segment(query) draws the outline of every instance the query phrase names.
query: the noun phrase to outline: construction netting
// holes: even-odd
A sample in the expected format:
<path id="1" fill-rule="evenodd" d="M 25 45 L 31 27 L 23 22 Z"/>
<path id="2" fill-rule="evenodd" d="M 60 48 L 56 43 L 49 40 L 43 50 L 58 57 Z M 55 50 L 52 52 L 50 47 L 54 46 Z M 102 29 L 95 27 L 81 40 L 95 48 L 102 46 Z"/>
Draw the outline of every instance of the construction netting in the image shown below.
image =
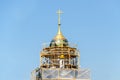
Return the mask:
<path id="1" fill-rule="evenodd" d="M 38 77 L 38 73 L 41 77 L 39 77 L 39 79 L 40 80 L 90 80 L 90 71 L 87 69 L 40 69 L 42 70 L 35 72 L 37 73 L 34 73 L 38 79 Z M 35 75 L 34 77 L 33 75 L 34 79 L 31 80 L 34 80 L 38 80 L 36 79 L 35 79 Z"/>

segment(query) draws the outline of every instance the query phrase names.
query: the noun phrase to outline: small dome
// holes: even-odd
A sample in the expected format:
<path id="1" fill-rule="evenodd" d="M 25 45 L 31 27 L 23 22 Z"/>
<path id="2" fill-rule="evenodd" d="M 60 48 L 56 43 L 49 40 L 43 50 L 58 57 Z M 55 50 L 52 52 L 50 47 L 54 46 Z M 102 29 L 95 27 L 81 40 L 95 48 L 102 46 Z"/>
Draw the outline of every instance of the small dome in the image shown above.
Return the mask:
<path id="1" fill-rule="evenodd" d="M 68 46 L 68 40 L 65 38 L 60 30 L 60 26 L 58 29 L 58 33 L 57 34 L 53 39 L 50 44 L 50 47 L 63 47 Z"/>
<path id="2" fill-rule="evenodd" d="M 50 47 L 63 47 L 68 46 L 68 40 L 66 39 L 53 39 L 50 43 Z"/>

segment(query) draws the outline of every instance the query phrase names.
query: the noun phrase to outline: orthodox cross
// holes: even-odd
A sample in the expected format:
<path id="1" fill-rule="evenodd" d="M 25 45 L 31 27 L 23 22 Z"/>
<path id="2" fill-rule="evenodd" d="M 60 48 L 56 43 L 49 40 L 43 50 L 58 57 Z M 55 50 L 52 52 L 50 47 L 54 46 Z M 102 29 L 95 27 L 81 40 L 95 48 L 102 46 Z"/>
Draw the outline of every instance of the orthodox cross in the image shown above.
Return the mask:
<path id="1" fill-rule="evenodd" d="M 63 12 L 59 9 L 57 12 L 58 16 L 58 25 L 62 24 L 60 22 L 60 16 Z"/>
<path id="2" fill-rule="evenodd" d="M 60 24 L 61 26 L 60 20 L 60 16 L 63 12 L 59 9 L 57 12 L 58 16 L 58 34 L 63 34 L 61 33 Z"/>

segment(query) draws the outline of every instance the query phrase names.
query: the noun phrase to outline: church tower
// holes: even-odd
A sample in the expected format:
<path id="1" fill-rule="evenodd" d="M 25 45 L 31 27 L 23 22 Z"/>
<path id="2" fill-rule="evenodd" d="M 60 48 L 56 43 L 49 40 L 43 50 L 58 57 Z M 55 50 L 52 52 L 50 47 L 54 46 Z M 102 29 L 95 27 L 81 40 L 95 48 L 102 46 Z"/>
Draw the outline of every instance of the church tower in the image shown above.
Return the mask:
<path id="1" fill-rule="evenodd" d="M 85 69 L 81 68 L 79 63 L 80 57 L 80 53 L 76 46 L 71 45 L 68 41 L 64 36 L 61 31 L 61 27 L 60 16 L 62 13 L 61 9 L 60 11 L 59 9 L 57 13 L 58 15 L 58 31 L 56 35 L 46 47 L 45 45 L 40 53 L 40 66 L 34 70 L 32 71 L 31 76 L 31 80 L 90 80 L 90 73 L 89 75 L 90 71 L 87 69 Z"/>

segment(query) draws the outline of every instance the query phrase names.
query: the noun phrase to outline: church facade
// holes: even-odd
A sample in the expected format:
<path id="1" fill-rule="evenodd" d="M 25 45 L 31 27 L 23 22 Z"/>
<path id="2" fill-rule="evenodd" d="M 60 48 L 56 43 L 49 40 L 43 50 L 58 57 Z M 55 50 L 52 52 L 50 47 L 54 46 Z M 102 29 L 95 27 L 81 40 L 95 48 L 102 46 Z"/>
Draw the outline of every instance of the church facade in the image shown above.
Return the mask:
<path id="1" fill-rule="evenodd" d="M 61 31 L 60 14 L 62 14 L 62 11 L 60 10 L 58 10 L 58 31 L 56 35 L 51 41 L 48 45 L 44 45 L 43 48 L 40 53 L 40 65 L 39 67 L 32 71 L 31 76 L 31 80 L 90 80 L 90 71 L 87 69 L 81 68 L 80 65 L 80 54 L 79 50 L 78 50 L 76 45 L 71 45 L 69 42 L 64 36 Z"/>

